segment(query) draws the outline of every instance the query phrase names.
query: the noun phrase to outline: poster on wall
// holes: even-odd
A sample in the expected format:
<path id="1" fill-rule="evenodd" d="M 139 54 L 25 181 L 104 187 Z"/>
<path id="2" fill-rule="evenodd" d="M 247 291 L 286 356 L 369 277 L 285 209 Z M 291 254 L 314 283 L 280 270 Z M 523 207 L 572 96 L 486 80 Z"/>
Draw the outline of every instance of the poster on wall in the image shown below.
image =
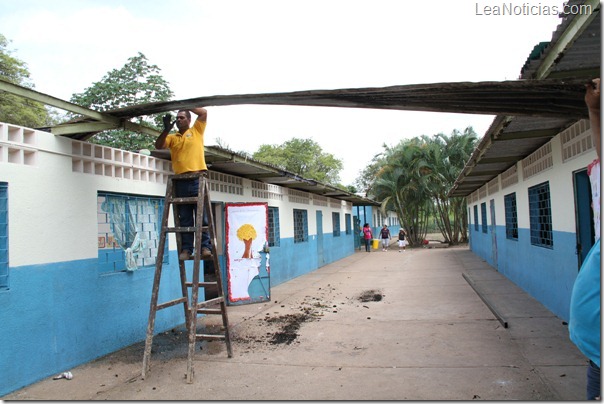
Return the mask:
<path id="1" fill-rule="evenodd" d="M 227 281 L 228 299 L 230 303 L 252 303 L 270 300 L 270 283 L 269 278 L 270 272 L 268 247 L 268 203 L 228 203 L 225 205 Z"/>

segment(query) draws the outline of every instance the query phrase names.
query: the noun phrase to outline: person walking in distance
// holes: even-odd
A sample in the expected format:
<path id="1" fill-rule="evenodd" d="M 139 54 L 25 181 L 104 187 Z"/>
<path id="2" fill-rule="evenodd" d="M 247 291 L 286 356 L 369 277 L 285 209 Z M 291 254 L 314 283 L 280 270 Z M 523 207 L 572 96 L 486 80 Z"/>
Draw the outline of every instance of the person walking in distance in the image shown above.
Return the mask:
<path id="1" fill-rule="evenodd" d="M 397 251 L 401 252 L 401 247 L 404 252 L 408 243 L 408 242 L 406 239 L 406 233 L 404 229 L 402 228 L 400 228 L 398 235 L 398 244 L 399 250 Z"/>
<path id="2" fill-rule="evenodd" d="M 368 223 L 365 223 L 362 230 L 363 231 L 365 246 L 366 252 L 370 252 L 370 244 L 373 237 L 371 228 Z"/>
<path id="3" fill-rule="evenodd" d="M 170 149 L 172 165 L 175 174 L 194 173 L 201 173 L 207 177 L 207 169 L 204 151 L 204 136 L 207 120 L 207 110 L 201 106 L 187 110 L 178 111 L 176 119 L 173 123 L 169 114 L 165 115 L 163 119 L 164 129 L 154 144 L 157 149 Z M 197 196 L 200 184 L 198 178 L 191 179 L 175 180 L 175 197 L 186 197 Z M 196 205 L 187 204 L 178 206 L 178 215 L 181 227 L 193 227 L 197 208 Z M 193 231 L 181 234 L 182 245 L 179 254 L 179 260 L 186 260 L 193 259 L 194 237 Z M 205 230 L 202 234 L 201 247 L 201 258 L 207 258 L 212 257 L 212 253 L 209 233 Z M 208 226 L 207 207 L 204 207 L 202 226 Z M 191 112 L 198 116 L 191 128 Z M 179 132 L 170 134 L 170 132 L 175 122 Z"/>
<path id="4" fill-rule="evenodd" d="M 382 251 L 387 251 L 391 237 L 390 230 L 389 230 L 387 225 L 384 224 L 383 227 L 380 232 L 382 244 Z"/>

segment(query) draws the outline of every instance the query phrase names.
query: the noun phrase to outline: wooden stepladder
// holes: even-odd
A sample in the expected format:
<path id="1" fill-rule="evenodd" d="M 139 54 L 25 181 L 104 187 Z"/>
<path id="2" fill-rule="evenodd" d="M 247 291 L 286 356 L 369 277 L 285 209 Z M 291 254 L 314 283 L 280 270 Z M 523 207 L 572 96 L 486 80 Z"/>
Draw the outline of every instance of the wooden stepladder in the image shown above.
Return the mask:
<path id="1" fill-rule="evenodd" d="M 182 303 L 188 334 L 188 346 L 187 382 L 192 384 L 194 375 L 193 360 L 197 340 L 225 340 L 228 357 L 232 357 L 232 353 L 226 305 L 221 278 L 221 273 L 216 251 L 216 236 L 209 192 L 208 180 L 201 172 L 174 175 L 168 177 L 160 237 L 151 300 L 143 362 L 142 379 L 150 370 L 150 360 L 154 331 L 154 325 L 157 311 Z M 158 303 L 159 289 L 166 238 L 168 233 L 175 233 L 177 244 L 177 252 L 181 252 L 182 236 L 183 232 L 195 232 L 195 248 L 193 259 L 192 281 L 188 282 L 185 267 L 185 261 L 179 259 L 179 265 L 182 295 L 176 299 L 162 303 Z M 197 324 L 198 314 L 215 315 L 222 315 L 223 333 L 219 334 L 197 334 Z M 199 190 L 197 196 L 189 197 L 175 197 L 175 181 L 199 178 Z M 197 206 L 194 227 L 181 227 L 178 215 L 178 205 L 193 204 Z M 200 260 L 212 261 L 215 274 L 215 282 L 200 282 Z M 201 238 L 203 230 L 209 232 L 213 256 L 204 259 L 201 254 Z M 198 301 L 199 287 L 203 287 L 207 293 L 208 289 L 214 289 L 218 296 L 202 302 Z M 175 227 L 168 227 L 170 205 L 172 205 Z M 205 206 L 207 210 L 208 226 L 202 226 L 202 219 Z"/>

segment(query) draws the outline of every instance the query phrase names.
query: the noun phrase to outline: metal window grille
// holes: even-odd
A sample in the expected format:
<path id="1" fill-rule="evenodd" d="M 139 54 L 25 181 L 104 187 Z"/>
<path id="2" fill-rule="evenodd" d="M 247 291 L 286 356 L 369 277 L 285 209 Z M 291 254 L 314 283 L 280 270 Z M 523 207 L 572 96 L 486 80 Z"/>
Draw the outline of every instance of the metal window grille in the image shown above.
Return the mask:
<path id="1" fill-rule="evenodd" d="M 9 276 L 8 253 L 8 183 L 0 183 L 0 289 L 5 289 L 9 287 Z"/>
<path id="2" fill-rule="evenodd" d="M 97 204 L 98 238 L 98 253 L 99 265 L 101 272 L 120 272 L 126 270 L 126 258 L 124 246 L 130 247 L 134 241 L 135 236 L 138 232 L 140 239 L 144 240 L 141 250 L 136 254 L 136 266 L 141 267 L 155 265 L 161 227 L 161 221 L 164 205 L 164 198 L 133 196 L 129 195 L 105 193 L 99 192 Z M 123 203 L 121 211 L 115 210 L 111 213 L 107 212 L 108 207 L 104 204 L 109 199 Z M 164 250 L 164 262 L 167 262 L 169 246 L 167 239 Z"/>
<path id="3" fill-rule="evenodd" d="M 518 228 L 517 213 L 516 194 L 512 193 L 504 196 L 505 212 L 506 234 L 506 238 L 518 240 Z"/>
<path id="4" fill-rule="evenodd" d="M 533 245 L 549 248 L 553 248 L 553 234 L 549 182 L 547 182 L 528 188 L 531 243 Z"/>
<path id="5" fill-rule="evenodd" d="M 268 207 L 268 228 L 269 238 L 268 242 L 270 247 L 280 247 L 280 232 L 279 211 L 279 207 Z"/>
<path id="6" fill-rule="evenodd" d="M 478 217 L 478 206 L 476 205 L 474 205 L 474 227 L 475 231 L 477 231 L 479 230 Z"/>
<path id="7" fill-rule="evenodd" d="M 293 210 L 294 224 L 294 243 L 299 243 L 308 241 L 308 228 L 307 211 L 305 210 L 295 209 Z"/>
<path id="8" fill-rule="evenodd" d="M 332 212 L 333 233 L 334 238 L 335 237 L 339 237 L 340 235 L 340 213 L 334 212 Z"/>
<path id="9" fill-rule="evenodd" d="M 482 227 L 482 231 L 483 233 L 487 233 L 488 231 L 487 218 L 487 214 L 486 203 L 484 202 L 482 203 L 481 204 L 481 209 Z"/>
<path id="10" fill-rule="evenodd" d="M 351 214 L 345 214 L 345 232 L 347 235 L 352 233 L 352 227 Z"/>

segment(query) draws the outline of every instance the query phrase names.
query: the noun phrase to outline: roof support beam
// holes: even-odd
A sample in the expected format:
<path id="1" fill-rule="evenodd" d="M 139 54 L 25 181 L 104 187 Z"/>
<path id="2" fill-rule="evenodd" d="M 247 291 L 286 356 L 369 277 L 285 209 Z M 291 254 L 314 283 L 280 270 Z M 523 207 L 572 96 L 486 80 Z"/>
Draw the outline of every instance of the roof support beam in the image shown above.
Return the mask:
<path id="1" fill-rule="evenodd" d="M 112 116 L 77 105 L 36 91 L 34 90 L 19 86 L 9 82 L 0 79 L 0 90 L 25 98 L 26 98 L 67 111 L 78 114 L 101 121 L 114 123 L 114 124 L 119 125 L 119 119 Z"/>
<path id="2" fill-rule="evenodd" d="M 526 131 L 514 132 L 510 132 L 503 134 L 493 140 L 496 142 L 512 140 L 524 139 L 541 138 L 549 138 L 553 137 L 559 133 L 559 129 L 553 128 L 555 129 L 547 129 Z"/>
<path id="3" fill-rule="evenodd" d="M 4 91 L 12 94 L 48 105 L 93 119 L 100 122 L 88 122 L 58 125 L 50 129 L 52 134 L 59 135 L 65 135 L 77 133 L 83 133 L 120 128 L 136 132 L 150 134 L 155 136 L 159 136 L 160 132 L 152 128 L 147 127 L 100 112 L 89 109 L 34 90 L 19 86 L 1 79 L 0 80 L 0 91 Z"/>
<path id="4" fill-rule="evenodd" d="M 488 171 L 470 172 L 471 173 L 467 174 L 467 177 L 478 176 L 495 176 L 501 174 L 501 170 L 486 170 Z"/>
<path id="5" fill-rule="evenodd" d="M 504 156 L 502 157 L 482 158 L 479 163 L 480 164 L 502 163 L 511 162 L 516 162 L 524 158 L 526 156 Z"/>

